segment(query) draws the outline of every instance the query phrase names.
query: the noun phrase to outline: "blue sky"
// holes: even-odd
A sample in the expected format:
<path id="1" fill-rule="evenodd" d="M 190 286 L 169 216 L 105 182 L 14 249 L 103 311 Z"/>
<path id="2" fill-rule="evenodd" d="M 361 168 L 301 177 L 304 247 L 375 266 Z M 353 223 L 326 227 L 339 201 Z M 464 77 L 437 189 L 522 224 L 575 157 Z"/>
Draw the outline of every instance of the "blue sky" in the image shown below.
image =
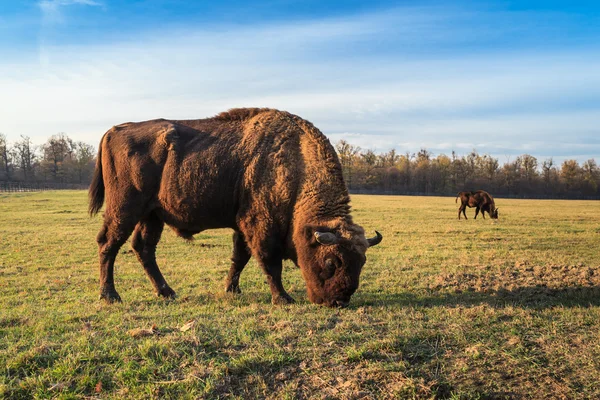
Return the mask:
<path id="1" fill-rule="evenodd" d="M 233 107 L 255 106 L 285 109 L 311 121 L 334 141 L 345 139 L 365 149 L 417 152 L 423 146 L 436 154 L 456 151 L 462 155 L 474 149 L 508 161 L 523 153 L 558 160 L 600 158 L 600 3 L 556 1 L 290 1 L 190 1 L 34 0 L 30 1 L 0 1 L 0 131 L 15 141 L 22 133 L 40 144 L 53 134 L 63 131 L 73 138 L 96 144 L 104 131 L 117 123 L 156 118 L 203 118 Z"/>

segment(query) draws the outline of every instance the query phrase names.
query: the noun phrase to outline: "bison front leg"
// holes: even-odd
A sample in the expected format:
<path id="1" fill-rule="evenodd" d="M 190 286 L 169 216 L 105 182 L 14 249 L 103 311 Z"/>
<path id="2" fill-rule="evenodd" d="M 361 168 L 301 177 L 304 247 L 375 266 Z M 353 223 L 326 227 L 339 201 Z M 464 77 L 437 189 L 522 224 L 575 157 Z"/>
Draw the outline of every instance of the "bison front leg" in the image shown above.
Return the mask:
<path id="1" fill-rule="evenodd" d="M 480 211 L 480 208 L 478 207 L 476 207 L 474 219 L 476 219 Z"/>
<path id="2" fill-rule="evenodd" d="M 286 292 L 283 286 L 281 278 L 282 268 L 282 258 L 268 258 L 266 259 L 259 259 L 260 264 L 267 277 L 267 282 L 270 288 L 272 296 L 272 303 L 277 305 L 284 304 L 290 304 L 295 302 L 293 298 Z"/>
<path id="3" fill-rule="evenodd" d="M 249 260 L 251 256 L 248 250 L 247 245 L 243 236 L 240 232 L 234 232 L 233 237 L 233 253 L 231 259 L 232 263 L 226 281 L 226 292 L 237 293 L 241 293 L 239 286 L 239 279 L 242 272 Z"/>
<path id="4" fill-rule="evenodd" d="M 174 290 L 170 288 L 163 276 L 156 262 L 156 247 L 160 239 L 163 230 L 164 224 L 153 212 L 149 217 L 144 219 L 138 223 L 135 229 L 132 241 L 132 247 L 138 259 L 142 265 L 153 286 L 157 296 L 168 298 L 174 298 L 175 294 Z"/>

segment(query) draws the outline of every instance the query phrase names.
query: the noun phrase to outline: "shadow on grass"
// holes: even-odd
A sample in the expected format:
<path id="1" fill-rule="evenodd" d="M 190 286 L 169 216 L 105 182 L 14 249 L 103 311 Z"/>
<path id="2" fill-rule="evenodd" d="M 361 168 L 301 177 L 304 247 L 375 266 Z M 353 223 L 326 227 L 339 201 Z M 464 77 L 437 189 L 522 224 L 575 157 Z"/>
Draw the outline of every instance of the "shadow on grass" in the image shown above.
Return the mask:
<path id="1" fill-rule="evenodd" d="M 457 292 L 429 290 L 410 291 L 399 293 L 374 293 L 364 292 L 352 302 L 350 307 L 371 306 L 410 306 L 427 307 L 450 306 L 470 306 L 484 304 L 499 308 L 514 306 L 533 309 L 545 309 L 559 306 L 566 307 L 585 307 L 600 306 L 600 286 L 575 286 L 560 288 L 550 288 L 541 286 L 526 286 L 513 289 L 500 289 L 481 291 L 469 291 Z"/>

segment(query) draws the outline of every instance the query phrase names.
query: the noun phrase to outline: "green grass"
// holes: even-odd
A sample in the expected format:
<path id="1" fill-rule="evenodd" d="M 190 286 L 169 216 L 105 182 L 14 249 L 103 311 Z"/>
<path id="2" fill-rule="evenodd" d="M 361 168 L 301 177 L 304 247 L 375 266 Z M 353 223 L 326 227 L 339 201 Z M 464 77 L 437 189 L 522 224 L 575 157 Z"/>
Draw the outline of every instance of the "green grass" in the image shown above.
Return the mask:
<path id="1" fill-rule="evenodd" d="M 66 191 L 0 195 L 0 398 L 251 398 L 441 398 L 464 399 L 503 398 L 600 398 L 600 376 L 600 202 L 499 200 L 500 221 L 473 219 L 474 209 L 468 209 L 469 221 L 458 221 L 454 198 L 353 196 L 354 217 L 371 235 L 376 228 L 384 235 L 383 243 L 369 251 L 360 286 L 348 309 L 336 310 L 308 304 L 300 272 L 288 261 L 284 268 L 284 285 L 299 303 L 291 306 L 271 306 L 269 289 L 254 260 L 241 276 L 242 295 L 225 294 L 223 284 L 229 265 L 232 232 L 225 230 L 206 231 L 189 244 L 166 230 L 158 249 L 158 262 L 168 282 L 179 295 L 173 302 L 155 298 L 150 284 L 128 244 L 122 248 L 116 263 L 116 287 L 125 302 L 108 306 L 99 301 L 96 236 L 101 220 L 86 216 L 86 192 Z M 129 330 L 154 326 L 159 334 L 135 338 L 128 334 Z M 182 333 L 178 328 L 195 319 L 195 327 Z"/>

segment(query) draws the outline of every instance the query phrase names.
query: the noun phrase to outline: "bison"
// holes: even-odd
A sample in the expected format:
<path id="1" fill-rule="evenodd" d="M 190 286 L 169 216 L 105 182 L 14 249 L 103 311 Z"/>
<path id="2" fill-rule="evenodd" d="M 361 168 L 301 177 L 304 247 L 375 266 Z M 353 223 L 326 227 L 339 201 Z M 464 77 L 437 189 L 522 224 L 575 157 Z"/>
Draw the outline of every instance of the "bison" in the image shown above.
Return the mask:
<path id="1" fill-rule="evenodd" d="M 461 211 L 466 220 L 467 218 L 465 210 L 467 206 L 471 208 L 475 207 L 476 209 L 474 218 L 476 219 L 479 212 L 481 211 L 483 217 L 485 220 L 485 211 L 489 214 L 492 219 L 498 219 L 498 210 L 495 206 L 493 197 L 488 193 L 482 190 L 479 190 L 474 192 L 468 191 L 463 191 L 458 193 L 454 203 L 456 203 L 459 197 L 461 200 L 461 204 L 458 211 L 458 218 L 461 219 Z"/>
<path id="2" fill-rule="evenodd" d="M 383 236 L 376 231 L 376 237 L 366 238 L 363 228 L 354 223 L 350 213 L 349 196 L 338 157 L 328 139 L 308 121 L 290 113 L 271 109 L 231 109 L 212 118 L 193 120 L 155 120 L 117 125 L 106 132 L 100 142 L 95 170 L 89 192 L 89 213 L 94 216 L 106 201 L 102 228 L 97 236 L 100 266 L 100 298 L 108 302 L 121 301 L 113 280 L 114 262 L 120 248 L 132 234 L 132 248 L 159 296 L 170 298 L 176 295 L 162 275 L 156 262 L 155 251 L 165 224 L 186 240 L 205 229 L 228 228 L 234 229 L 232 262 L 226 281 L 226 291 L 240 294 L 239 283 L 240 275 L 252 255 L 265 273 L 274 305 L 295 302 L 282 285 L 282 260 L 290 259 L 299 267 L 306 284 L 308 297 L 312 303 L 344 308 L 358 287 L 367 249 L 381 242 Z"/>

